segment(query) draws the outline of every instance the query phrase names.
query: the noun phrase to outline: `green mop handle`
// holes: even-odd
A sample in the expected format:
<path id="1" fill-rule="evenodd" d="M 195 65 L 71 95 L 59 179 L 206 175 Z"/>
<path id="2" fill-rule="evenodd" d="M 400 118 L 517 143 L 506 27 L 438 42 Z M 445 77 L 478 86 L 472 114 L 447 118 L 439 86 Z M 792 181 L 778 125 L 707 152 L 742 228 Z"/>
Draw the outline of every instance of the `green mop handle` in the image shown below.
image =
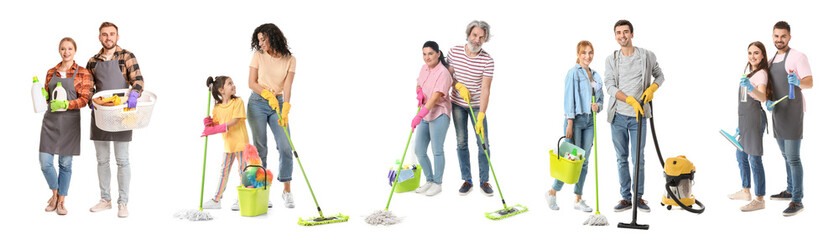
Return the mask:
<path id="1" fill-rule="evenodd" d="M 404 162 L 404 159 L 406 155 L 408 148 L 410 144 L 411 138 L 414 131 L 414 129 L 412 129 L 409 135 L 408 142 L 407 140 L 406 146 L 399 164 L 400 169 L 396 169 L 397 174 L 396 177 L 397 181 L 401 172 L 401 168 Z M 389 206 L 396 186 L 395 182 L 393 185 L 392 183 L 392 188 L 390 193 L 386 207 L 384 209 L 386 212 L 389 208 Z M 417 113 L 420 113 L 419 112 L 422 106 L 418 107 Z"/>
<path id="2" fill-rule="evenodd" d="M 205 136 L 204 152 L 203 161 L 202 171 L 201 192 L 199 206 L 199 210 L 203 212 L 203 202 L 204 184 L 205 178 L 206 162 L 207 150 L 208 140 L 208 136 Z M 210 114 L 210 109 L 211 97 L 212 91 L 208 91 L 207 111 L 207 115 L 209 118 Z"/>
<path id="3" fill-rule="evenodd" d="M 306 174 L 295 148 L 288 131 L 286 126 L 282 126 L 283 130 L 292 150 L 295 157 L 306 182 L 308 188 L 316 205 L 318 213 L 322 219 L 324 217 L 322 213 L 321 209 L 315 196 L 312 189 Z M 275 109 L 278 115 L 280 120 L 282 120 L 282 115 L 279 111 L 279 109 Z"/>
<path id="4" fill-rule="evenodd" d="M 508 209 L 505 201 L 499 183 L 498 185 L 497 177 L 492 166 L 485 142 L 484 143 L 483 134 L 478 134 L 482 144 L 483 151 L 484 151 L 488 161 L 488 165 L 489 165 L 500 196 L 505 210 Z M 467 101 L 467 104 L 469 107 L 470 112 L 472 116 L 473 123 L 473 127 L 476 126 L 477 119 L 476 118 L 470 102 L 471 101 Z"/>
<path id="5" fill-rule="evenodd" d="M 594 135 L 594 144 L 595 152 L 594 150 L 595 158 L 595 166 L 596 196 L 596 210 L 595 214 L 598 215 L 600 214 L 599 209 L 599 188 L 598 177 L 597 156 L 597 149 L 596 118 L 596 111 L 591 112 L 593 117 Z M 592 104 L 596 104 L 595 97 L 596 96 L 592 96 Z"/>

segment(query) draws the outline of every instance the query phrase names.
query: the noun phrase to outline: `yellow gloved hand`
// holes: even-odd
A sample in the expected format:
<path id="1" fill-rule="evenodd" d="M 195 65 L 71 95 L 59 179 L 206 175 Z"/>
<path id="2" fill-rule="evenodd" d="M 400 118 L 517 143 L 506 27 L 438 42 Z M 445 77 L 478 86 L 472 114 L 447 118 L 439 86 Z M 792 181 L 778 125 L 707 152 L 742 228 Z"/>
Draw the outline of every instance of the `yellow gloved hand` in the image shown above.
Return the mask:
<path id="1" fill-rule="evenodd" d="M 481 135 L 479 136 L 483 137 L 483 121 L 485 117 L 485 113 L 483 112 L 479 112 L 479 113 L 476 120 L 475 129 L 476 134 Z"/>
<path id="2" fill-rule="evenodd" d="M 644 110 L 641 105 L 637 102 L 635 98 L 631 96 L 627 96 L 625 102 L 633 107 L 635 112 L 636 112 L 636 121 L 639 122 L 640 122 L 639 115 L 642 116 L 644 115 Z"/>
<path id="3" fill-rule="evenodd" d="M 461 83 L 459 83 L 459 82 L 454 85 L 455 89 L 459 91 L 461 97 L 468 103 L 470 102 L 470 93 L 468 89 Z"/>
<path id="4" fill-rule="evenodd" d="M 654 83 L 653 83 L 643 92 L 642 99 L 644 99 L 644 104 L 648 103 L 649 102 L 653 99 L 654 92 L 658 89 L 658 84 Z"/>
<path id="5" fill-rule="evenodd" d="M 260 93 L 261 96 L 267 100 L 268 100 L 269 104 L 270 107 L 274 110 L 279 109 L 279 104 L 277 100 L 275 95 L 266 89 L 262 89 L 264 90 Z"/>
<path id="6" fill-rule="evenodd" d="M 281 117 L 278 121 L 279 125 L 285 127 L 289 126 L 288 125 L 288 116 L 290 109 L 291 106 L 290 103 L 285 102 L 283 105 L 282 110 Z"/>

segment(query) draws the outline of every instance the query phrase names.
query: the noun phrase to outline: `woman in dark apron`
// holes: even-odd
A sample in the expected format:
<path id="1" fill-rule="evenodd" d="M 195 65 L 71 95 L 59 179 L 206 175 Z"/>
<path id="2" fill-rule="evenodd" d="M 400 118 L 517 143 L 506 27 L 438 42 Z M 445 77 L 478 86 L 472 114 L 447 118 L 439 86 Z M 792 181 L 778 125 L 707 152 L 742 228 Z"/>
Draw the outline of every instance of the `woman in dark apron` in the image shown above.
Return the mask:
<path id="1" fill-rule="evenodd" d="M 49 212 L 54 211 L 59 215 L 66 215 L 67 211 L 64 206 L 64 202 L 67 195 L 72 171 L 72 157 L 80 154 L 80 116 L 79 109 L 87 105 L 90 95 L 91 81 L 89 72 L 75 63 L 74 58 L 76 51 L 76 42 L 71 38 L 65 38 L 60 41 L 59 50 L 62 60 L 58 65 L 48 71 L 44 87 L 48 93 L 45 100 L 49 103 L 50 110 L 44 114 L 40 137 L 39 158 L 42 171 L 52 193 L 45 211 Z M 66 93 L 66 98 L 62 99 L 62 94 L 54 91 L 60 84 Z M 58 155 L 59 168 L 57 174 L 53 161 L 55 155 Z"/>
<path id="2" fill-rule="evenodd" d="M 765 176 L 762 162 L 763 146 L 762 142 L 763 132 L 766 128 L 767 122 L 766 115 L 762 108 L 761 102 L 765 102 L 771 94 L 771 83 L 768 76 L 768 64 L 765 47 L 761 42 L 757 41 L 748 45 L 748 62 L 746 72 L 746 77 L 741 78 L 738 96 L 738 128 L 740 136 L 739 141 L 744 151 L 737 150 L 736 155 L 740 171 L 742 190 L 729 195 L 729 199 L 750 201 L 747 205 L 740 207 L 743 212 L 765 209 L 765 203 L 763 198 L 765 194 Z M 755 199 L 751 200 L 751 175 L 753 175 L 755 184 Z"/>

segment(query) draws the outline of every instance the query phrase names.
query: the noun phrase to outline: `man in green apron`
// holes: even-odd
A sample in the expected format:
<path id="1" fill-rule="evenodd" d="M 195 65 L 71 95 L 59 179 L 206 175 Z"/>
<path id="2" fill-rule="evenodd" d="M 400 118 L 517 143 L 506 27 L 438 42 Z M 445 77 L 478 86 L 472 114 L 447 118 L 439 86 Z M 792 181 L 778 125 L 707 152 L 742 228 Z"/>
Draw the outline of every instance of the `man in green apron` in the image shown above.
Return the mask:
<path id="1" fill-rule="evenodd" d="M 92 92 L 119 89 L 131 88 L 126 101 L 128 108 L 135 108 L 138 98 L 143 91 L 144 81 L 135 57 L 132 53 L 117 46 L 117 42 L 119 38 L 117 26 L 109 22 L 103 22 L 99 29 L 99 40 L 103 47 L 98 53 L 90 59 L 86 67 L 93 77 L 94 88 Z M 110 167 L 110 161 L 111 145 L 113 145 L 113 150 L 118 168 L 117 175 L 119 193 L 118 206 L 119 210 L 117 215 L 122 218 L 127 217 L 128 213 L 127 207 L 130 177 L 129 152 L 129 143 L 132 139 L 132 131 L 111 132 L 103 131 L 95 125 L 95 118 L 91 111 L 91 132 L 90 136 L 94 143 L 98 165 L 98 173 L 101 198 L 99 202 L 89 210 L 93 213 L 111 208 L 110 183 L 111 174 Z"/>

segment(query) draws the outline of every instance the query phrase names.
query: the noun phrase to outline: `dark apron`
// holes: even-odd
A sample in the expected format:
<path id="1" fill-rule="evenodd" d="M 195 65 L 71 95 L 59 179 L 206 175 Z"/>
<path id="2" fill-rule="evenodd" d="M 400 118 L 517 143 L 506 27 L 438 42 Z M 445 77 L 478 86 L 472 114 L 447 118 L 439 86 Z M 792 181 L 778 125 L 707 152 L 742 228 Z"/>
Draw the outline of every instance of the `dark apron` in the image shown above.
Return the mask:
<path id="1" fill-rule="evenodd" d="M 775 106 L 772 114 L 773 120 L 774 137 L 777 139 L 794 140 L 798 140 L 803 139 L 803 119 L 804 115 L 803 106 L 803 96 L 800 87 L 794 87 L 795 100 L 788 98 L 782 101 Z M 783 97 L 783 94 L 789 92 L 789 83 L 787 79 L 788 73 L 785 68 L 786 57 L 790 55 L 789 49 L 784 57 L 783 61 L 776 63 L 772 63 L 769 68 L 770 81 L 772 81 L 773 97 L 771 100 L 775 101 Z M 774 56 L 772 61 L 774 62 Z"/>
<path id="2" fill-rule="evenodd" d="M 39 152 L 62 155 L 60 156 L 76 156 L 80 155 L 80 113 L 79 109 L 72 109 L 72 110 L 53 112 L 48 110 L 44 115 L 41 131 Z M 57 70 L 52 77 L 48 87 L 50 95 L 59 82 L 63 85 L 67 95 L 67 100 L 70 101 L 77 99 L 78 95 L 74 87 L 75 77 L 78 71 L 78 67 L 71 78 L 62 78 L 57 75 Z"/>
<path id="3" fill-rule="evenodd" d="M 759 156 L 763 156 L 763 147 L 762 140 L 763 134 L 766 124 L 766 115 L 763 110 L 760 102 L 748 96 L 746 102 L 738 101 L 738 127 L 740 131 L 740 135 L 739 142 L 747 155 Z M 738 100 L 743 98 L 742 91 L 739 91 L 740 87 L 738 85 Z"/>
<path id="4" fill-rule="evenodd" d="M 97 62 L 94 72 L 94 84 L 97 91 L 101 91 L 128 88 L 128 85 L 118 65 L 118 59 L 113 59 L 115 60 Z M 130 130 L 117 132 L 109 132 L 102 130 L 96 126 L 94 113 L 91 110 L 91 130 L 90 139 L 96 141 L 122 141 L 126 142 L 132 140 L 132 131 Z"/>

